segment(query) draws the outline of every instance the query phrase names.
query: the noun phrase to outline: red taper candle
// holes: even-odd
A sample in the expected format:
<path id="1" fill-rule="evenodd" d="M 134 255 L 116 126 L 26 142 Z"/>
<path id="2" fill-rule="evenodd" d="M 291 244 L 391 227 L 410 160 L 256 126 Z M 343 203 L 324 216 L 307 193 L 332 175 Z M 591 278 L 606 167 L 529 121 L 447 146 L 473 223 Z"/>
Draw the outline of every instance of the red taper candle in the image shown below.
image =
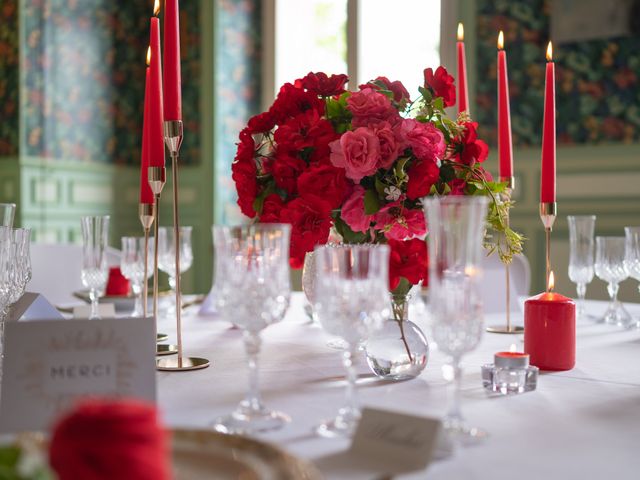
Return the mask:
<path id="1" fill-rule="evenodd" d="M 163 80 L 165 96 L 164 101 L 164 119 L 167 121 L 178 120 L 182 120 L 181 103 L 181 76 L 180 53 L 179 10 L 179 4 L 178 0 L 165 0 L 164 23 L 164 72 Z"/>
<path id="2" fill-rule="evenodd" d="M 151 60 L 150 67 L 149 111 L 150 129 L 149 136 L 150 166 L 155 167 L 165 167 L 164 147 L 163 118 L 162 70 L 161 65 L 160 35 L 159 26 L 159 19 L 156 17 L 151 18 L 150 31 Z"/>
<path id="3" fill-rule="evenodd" d="M 546 55 L 547 60 L 545 82 L 544 109 L 542 143 L 541 176 L 541 184 L 540 203 L 552 203 L 556 201 L 556 135 L 555 90 L 555 69 L 552 60 L 552 44 L 549 42 Z"/>
<path id="4" fill-rule="evenodd" d="M 458 85 L 459 112 L 467 111 L 469 113 L 466 67 L 466 59 L 464 41 L 464 31 L 463 24 L 459 22 L 457 33 L 457 63 Z"/>
<path id="5" fill-rule="evenodd" d="M 571 369 L 575 366 L 576 344 L 575 303 L 569 298 L 551 291 L 553 287 L 553 273 L 550 273 L 549 290 L 525 301 L 524 326 L 524 352 L 529 354 L 531 364 L 543 370 L 562 371 Z"/>
<path id="6" fill-rule="evenodd" d="M 146 71 L 144 106 L 143 120 L 142 137 L 141 165 L 140 174 L 140 188 L 139 203 L 144 204 L 154 204 L 154 197 L 148 181 L 148 168 L 150 164 L 149 145 L 149 96 L 150 69 L 147 65 Z M 149 66 L 150 58 L 150 47 L 147 52 L 147 64 Z"/>
<path id="7" fill-rule="evenodd" d="M 498 139 L 499 161 L 499 174 L 501 182 L 510 180 L 513 175 L 513 165 L 512 140 L 508 80 L 506 52 L 504 50 L 504 34 L 500 30 L 498 38 L 497 70 L 498 84 Z"/>

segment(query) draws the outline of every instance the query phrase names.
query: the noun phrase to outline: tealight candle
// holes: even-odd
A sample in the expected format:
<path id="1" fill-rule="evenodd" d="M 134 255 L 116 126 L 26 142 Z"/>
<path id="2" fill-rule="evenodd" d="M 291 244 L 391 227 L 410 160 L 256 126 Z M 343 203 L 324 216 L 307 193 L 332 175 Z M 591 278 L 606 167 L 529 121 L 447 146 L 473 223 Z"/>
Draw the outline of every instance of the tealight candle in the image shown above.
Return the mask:
<path id="1" fill-rule="evenodd" d="M 496 368 L 512 368 L 523 369 L 528 367 L 530 358 L 529 354 L 524 353 L 520 352 L 515 352 L 515 345 L 512 345 L 511 351 L 497 352 L 494 356 L 494 364 Z"/>

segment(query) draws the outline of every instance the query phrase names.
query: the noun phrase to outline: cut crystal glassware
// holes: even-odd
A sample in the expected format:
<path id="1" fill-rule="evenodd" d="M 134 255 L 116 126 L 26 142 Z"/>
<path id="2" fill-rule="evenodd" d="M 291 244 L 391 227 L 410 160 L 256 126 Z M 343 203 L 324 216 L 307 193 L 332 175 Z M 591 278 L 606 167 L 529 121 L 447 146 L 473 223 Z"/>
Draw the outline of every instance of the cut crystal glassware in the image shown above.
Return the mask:
<path id="1" fill-rule="evenodd" d="M 577 307 L 577 313 L 579 317 L 584 315 L 584 303 L 587 285 L 591 282 L 594 276 L 594 233 L 596 216 L 592 215 L 586 215 L 582 216 L 567 216 L 569 228 L 570 240 L 570 256 L 568 272 L 570 280 L 576 284 L 576 289 L 578 298 Z"/>
<path id="2" fill-rule="evenodd" d="M 631 277 L 640 282 L 640 227 L 625 227 L 625 261 L 630 278 Z M 640 328 L 640 317 L 636 317 L 633 321 L 632 327 Z M 640 293 L 640 283 L 637 287 Z"/>
<path id="3" fill-rule="evenodd" d="M 108 242 L 109 216 L 87 216 L 81 218 L 81 226 L 83 242 L 83 258 L 81 276 L 83 285 L 90 290 L 91 308 L 90 319 L 100 319 L 98 304 L 100 294 L 104 291 L 108 277 L 108 271 L 106 251 Z"/>
<path id="4" fill-rule="evenodd" d="M 599 321 L 599 323 L 605 323 L 625 327 L 631 326 L 632 321 L 632 317 L 617 297 L 619 289 L 619 283 L 627 278 L 629 274 L 625 260 L 625 237 L 603 236 L 597 236 L 596 243 L 595 274 L 602 280 L 607 282 L 607 290 L 611 300 L 608 308 L 604 315 Z"/>
<path id="5" fill-rule="evenodd" d="M 153 242 L 148 242 L 147 259 L 147 275 L 145 279 L 145 241 L 144 237 L 122 237 L 121 242 L 122 249 L 121 254 L 121 273 L 130 281 L 135 300 L 134 309 L 131 315 L 133 317 L 142 317 L 144 311 L 142 303 L 142 293 L 144 282 L 148 281 L 153 272 Z"/>

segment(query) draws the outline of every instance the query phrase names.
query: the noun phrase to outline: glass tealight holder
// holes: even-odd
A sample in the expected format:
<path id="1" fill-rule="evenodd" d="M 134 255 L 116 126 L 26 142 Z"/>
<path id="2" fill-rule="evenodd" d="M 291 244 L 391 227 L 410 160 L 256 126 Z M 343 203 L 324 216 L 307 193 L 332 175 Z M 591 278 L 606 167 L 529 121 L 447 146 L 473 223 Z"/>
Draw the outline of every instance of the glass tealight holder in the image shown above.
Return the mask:
<path id="1" fill-rule="evenodd" d="M 486 390 L 504 395 L 509 395 L 522 393 L 536 390 L 539 369 L 534 366 L 500 367 L 493 364 L 486 364 L 481 367 L 483 386 Z"/>

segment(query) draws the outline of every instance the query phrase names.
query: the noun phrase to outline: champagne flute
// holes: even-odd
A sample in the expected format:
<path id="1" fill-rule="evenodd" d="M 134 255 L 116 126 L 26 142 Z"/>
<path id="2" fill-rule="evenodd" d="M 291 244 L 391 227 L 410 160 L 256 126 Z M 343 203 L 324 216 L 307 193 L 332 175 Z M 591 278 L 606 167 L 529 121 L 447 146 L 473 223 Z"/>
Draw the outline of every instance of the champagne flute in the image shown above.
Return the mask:
<path id="1" fill-rule="evenodd" d="M 109 216 L 88 216 L 81 219 L 81 223 L 83 243 L 83 259 L 81 275 L 83 285 L 90 289 L 91 309 L 89 319 L 100 319 L 98 304 L 99 296 L 103 291 L 107 282 L 108 274 L 106 250 L 108 240 Z"/>
<path id="2" fill-rule="evenodd" d="M 367 339 L 371 331 L 379 329 L 392 312 L 388 300 L 388 277 L 389 249 L 387 245 L 353 245 L 331 246 L 317 246 L 314 253 L 316 264 L 315 300 L 314 311 L 322 326 L 328 333 L 340 337 L 346 345 L 342 353 L 343 364 L 346 370 L 347 381 L 346 402 L 334 419 L 322 423 L 316 430 L 319 435 L 327 437 L 349 437 L 353 434 L 361 416 L 361 412 L 356 397 L 356 373 L 354 367 L 357 357 L 358 345 Z"/>
<path id="3" fill-rule="evenodd" d="M 282 320 L 288 307 L 291 290 L 289 272 L 289 254 L 290 224 L 256 224 L 236 227 L 214 226 L 215 257 L 217 262 L 215 283 L 218 289 L 216 303 L 220 313 L 242 329 L 249 370 L 249 388 L 245 398 L 231 414 L 219 418 L 214 421 L 213 428 L 219 432 L 245 434 L 279 429 L 290 420 L 285 414 L 267 409 L 262 402 L 258 388 L 258 357 L 261 345 L 260 332 L 270 324 Z"/>
<path id="4" fill-rule="evenodd" d="M 611 300 L 608 308 L 604 315 L 599 321 L 599 323 L 606 323 L 624 327 L 629 327 L 632 322 L 632 317 L 617 298 L 619 287 L 619 283 L 627 278 L 629 274 L 625 260 L 625 237 L 605 236 L 598 236 L 596 239 L 596 250 L 595 273 L 599 278 L 607 283 L 607 290 Z"/>
<path id="5" fill-rule="evenodd" d="M 570 258 L 568 272 L 570 280 L 576 284 L 578 313 L 579 317 L 583 316 L 585 310 L 584 303 L 586 291 L 586 286 L 592 281 L 594 274 L 594 231 L 596 216 L 592 215 L 587 215 L 583 216 L 567 216 L 570 236 Z"/>
<path id="6" fill-rule="evenodd" d="M 453 393 L 450 408 L 444 419 L 444 427 L 455 443 L 485 436 L 483 431 L 467 426 L 460 409 L 461 359 L 464 354 L 475 349 L 479 343 L 483 329 L 482 301 L 480 288 L 482 247 L 487 209 L 487 197 L 446 196 L 423 199 L 429 231 L 429 299 L 434 339 L 440 351 L 450 356 L 451 362 L 448 369 L 444 370 L 445 376 L 453 380 Z"/>

